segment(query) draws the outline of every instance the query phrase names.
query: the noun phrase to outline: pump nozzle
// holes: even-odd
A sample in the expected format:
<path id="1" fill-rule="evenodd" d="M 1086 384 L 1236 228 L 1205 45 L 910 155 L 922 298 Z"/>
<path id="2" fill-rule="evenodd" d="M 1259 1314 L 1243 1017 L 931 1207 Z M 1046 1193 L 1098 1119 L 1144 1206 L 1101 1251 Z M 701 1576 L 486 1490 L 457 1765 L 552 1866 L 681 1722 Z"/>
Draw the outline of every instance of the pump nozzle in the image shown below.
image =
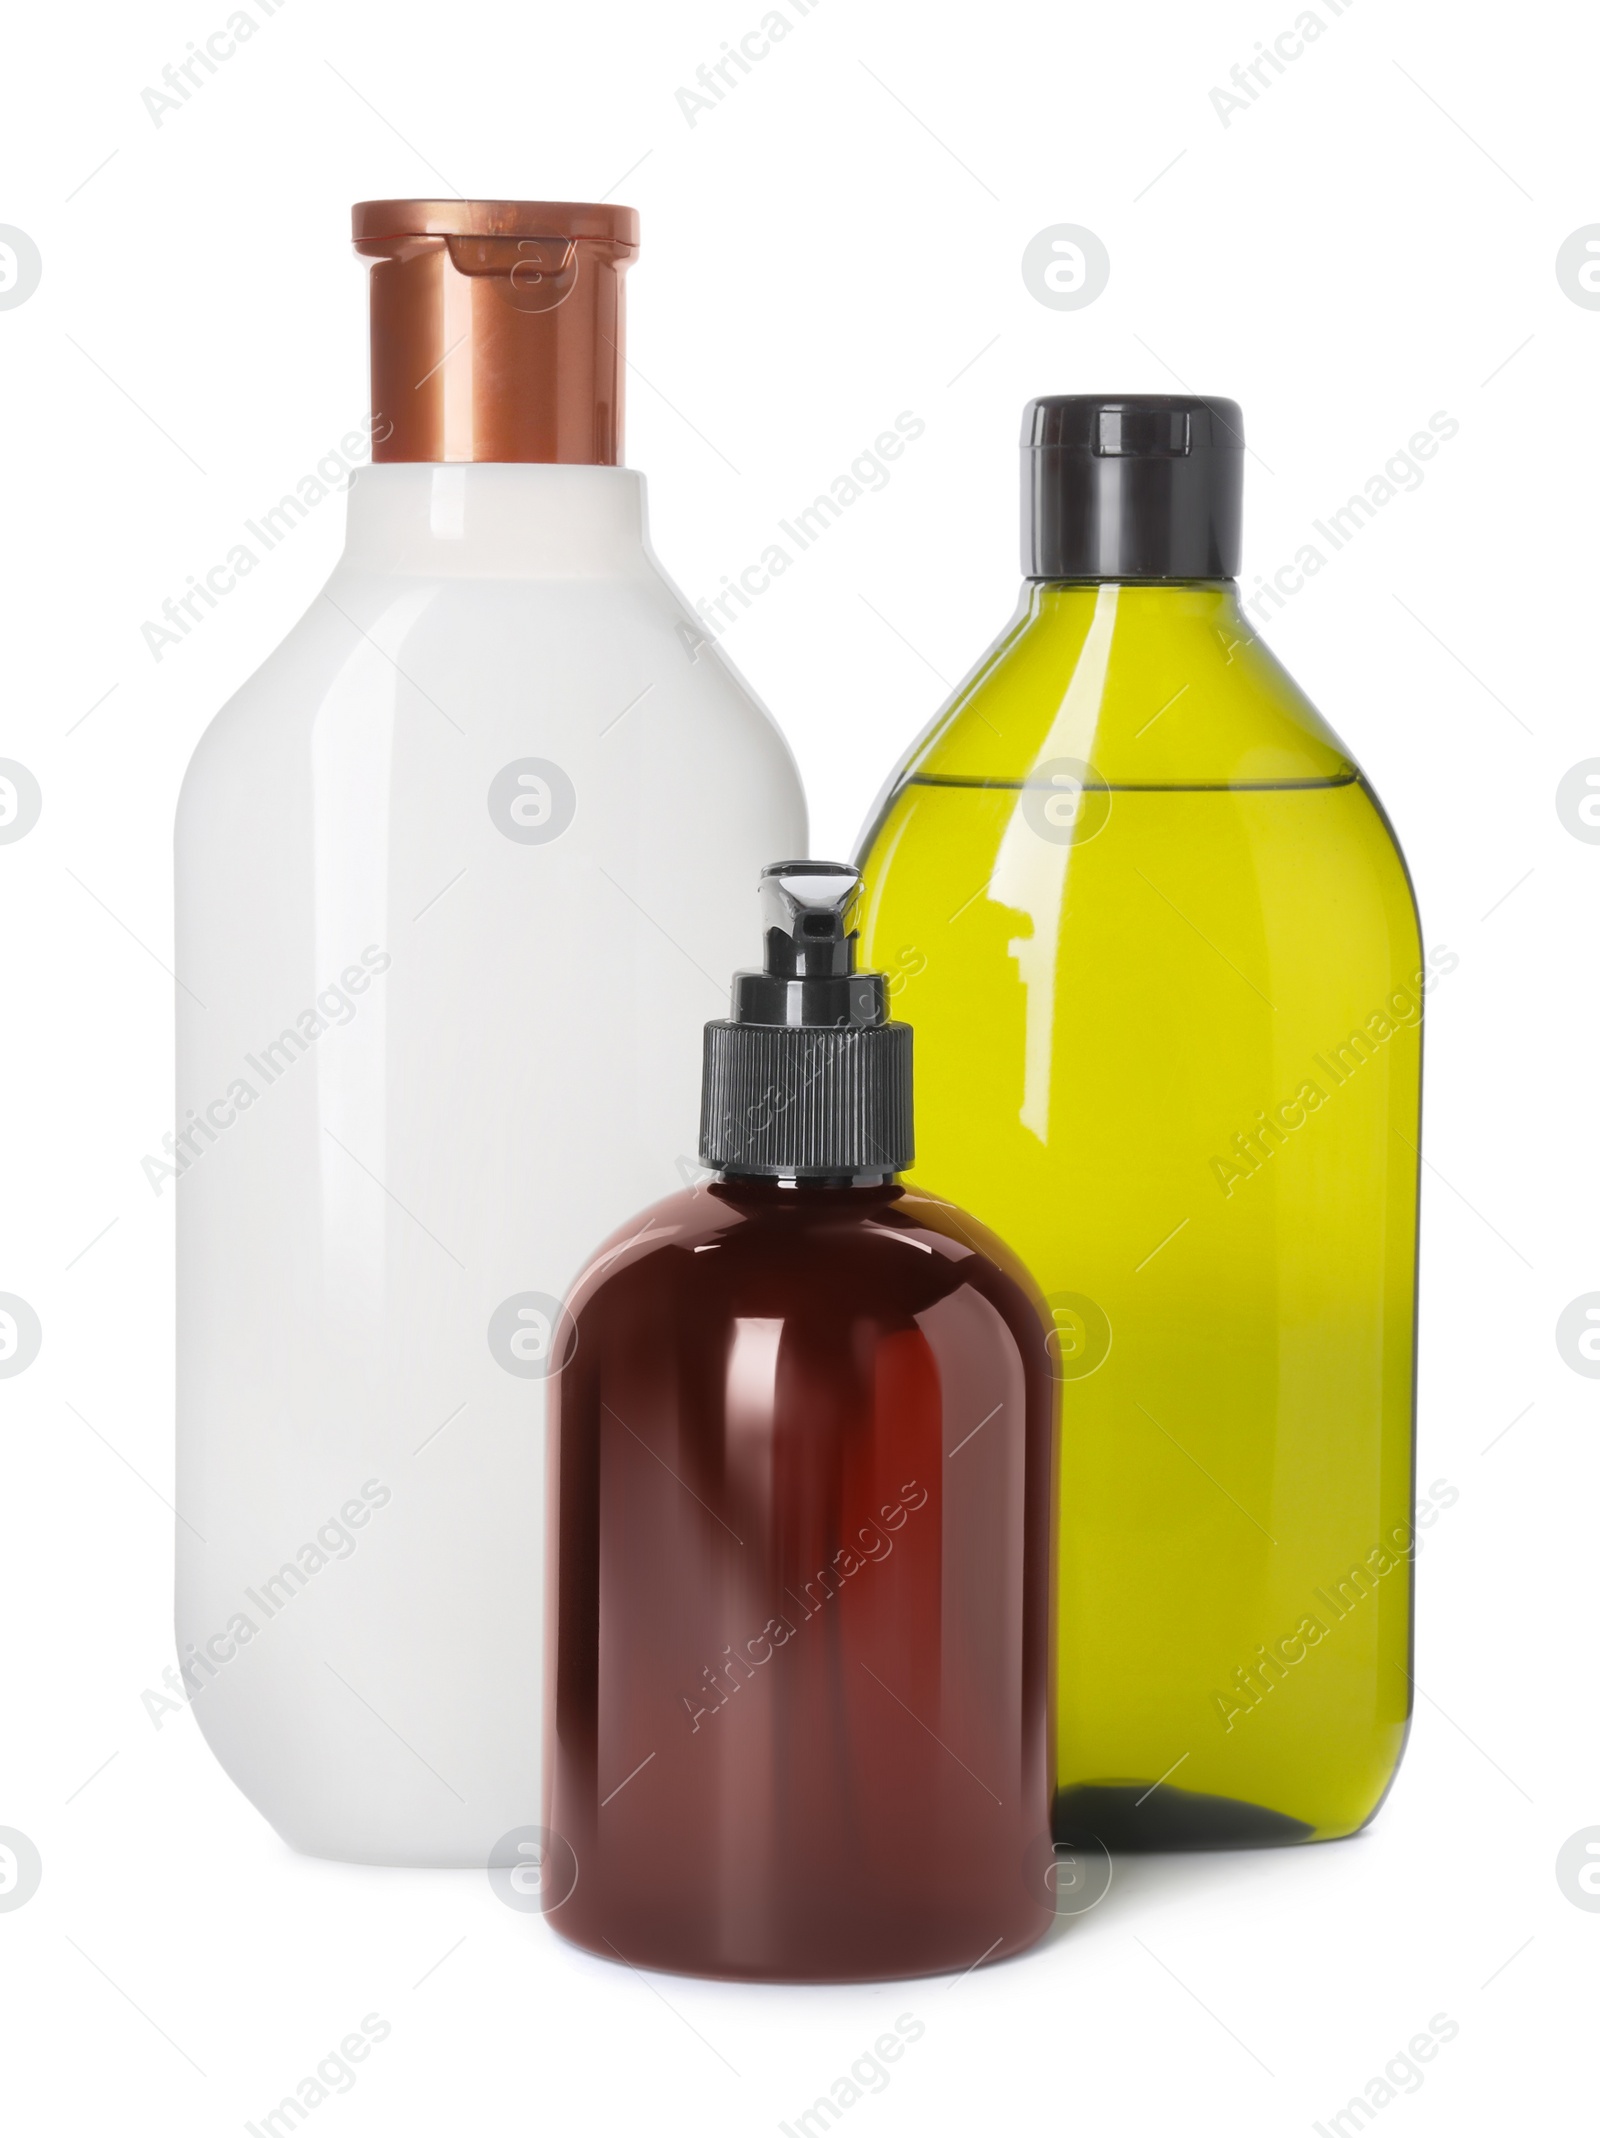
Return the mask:
<path id="1" fill-rule="evenodd" d="M 849 865 L 822 861 L 787 861 L 763 869 L 757 888 L 762 925 L 763 969 L 735 974 L 731 1012 L 735 1023 L 811 1028 L 879 1026 L 888 1020 L 887 988 L 882 974 L 857 974 L 854 919 L 861 891 L 860 873 Z"/>
<path id="2" fill-rule="evenodd" d="M 860 873 L 848 866 L 815 860 L 772 864 L 763 870 L 757 886 L 764 927 L 766 973 L 791 978 L 851 974 L 855 968 L 856 933 L 852 925 L 861 887 Z"/>

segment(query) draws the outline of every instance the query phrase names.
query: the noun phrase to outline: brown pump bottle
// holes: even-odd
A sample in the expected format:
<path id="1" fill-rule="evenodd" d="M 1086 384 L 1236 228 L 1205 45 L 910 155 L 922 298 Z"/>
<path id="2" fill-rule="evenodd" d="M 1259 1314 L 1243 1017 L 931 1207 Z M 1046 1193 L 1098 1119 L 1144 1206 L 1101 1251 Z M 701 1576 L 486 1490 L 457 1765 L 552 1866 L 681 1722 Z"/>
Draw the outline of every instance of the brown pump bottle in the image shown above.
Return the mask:
<path id="1" fill-rule="evenodd" d="M 856 872 L 802 861 L 763 872 L 765 970 L 736 976 L 733 1018 L 707 1026 L 700 1154 L 717 1178 L 654 1206 L 599 1250 L 574 1288 L 552 1412 L 547 1801 L 552 1925 L 595 1953 L 649 1966 L 751 1980 L 858 1979 L 962 1969 L 1030 1945 L 1049 1925 L 1049 1720 L 1054 1411 L 1041 1308 L 1008 1251 L 966 1215 L 898 1184 L 912 1151 L 911 1031 L 889 1020 L 884 976 L 854 971 Z"/>

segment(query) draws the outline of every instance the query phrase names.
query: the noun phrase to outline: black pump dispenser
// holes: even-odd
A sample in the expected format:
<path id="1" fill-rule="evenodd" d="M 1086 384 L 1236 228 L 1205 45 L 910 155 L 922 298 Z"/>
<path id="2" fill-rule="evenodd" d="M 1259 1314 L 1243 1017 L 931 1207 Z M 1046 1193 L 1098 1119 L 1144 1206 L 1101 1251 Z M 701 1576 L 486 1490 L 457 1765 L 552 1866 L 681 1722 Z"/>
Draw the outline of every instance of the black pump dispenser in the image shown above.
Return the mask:
<path id="1" fill-rule="evenodd" d="M 857 972 L 854 918 L 861 888 L 859 872 L 845 864 L 793 860 L 766 867 L 758 883 L 763 932 L 764 969 L 735 974 L 731 1017 L 705 1026 L 700 1152 L 702 1163 L 728 1173 L 800 1180 L 883 1180 L 904 1169 L 912 1160 L 912 1028 L 890 1019 L 885 975 Z"/>
<path id="2" fill-rule="evenodd" d="M 1239 406 L 1226 398 L 1161 395 L 1071 395 L 1036 398 L 1024 410 L 1022 434 L 1022 556 L 1024 576 L 1038 580 L 1210 580 L 1236 577 L 1241 555 L 1243 432 Z"/>

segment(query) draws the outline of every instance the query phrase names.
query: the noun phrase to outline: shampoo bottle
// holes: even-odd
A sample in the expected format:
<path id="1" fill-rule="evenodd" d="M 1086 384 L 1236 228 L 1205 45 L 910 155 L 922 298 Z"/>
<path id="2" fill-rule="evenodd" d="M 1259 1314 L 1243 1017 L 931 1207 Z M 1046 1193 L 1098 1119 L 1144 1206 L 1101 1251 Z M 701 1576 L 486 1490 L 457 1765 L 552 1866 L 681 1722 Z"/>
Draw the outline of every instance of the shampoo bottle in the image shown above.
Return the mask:
<path id="1" fill-rule="evenodd" d="M 732 1017 L 706 1026 L 701 1149 L 716 1178 L 647 1210 L 596 1253 L 576 1286 L 555 1389 L 551 1446 L 552 1632 L 545 1906 L 556 1929 L 601 1955 L 653 1967 L 752 1979 L 856 1979 L 964 1969 L 1033 1943 L 1052 1919 L 1048 1731 L 1054 1393 L 1039 1302 L 1007 1252 L 971 1218 L 898 1182 L 912 1155 L 911 1031 L 888 1018 L 884 976 L 854 969 L 856 874 L 833 864 L 792 862 L 763 873 L 764 969 L 736 976 Z"/>
<path id="2" fill-rule="evenodd" d="M 1413 1393 L 1421 1022 L 1426 970 L 1407 870 L 1382 809 L 1358 765 L 1261 641 L 1239 596 L 1242 423 L 1233 402 L 1164 396 L 1069 397 L 1033 402 L 1024 417 L 1024 585 L 1017 616 L 897 773 L 864 843 L 866 956 L 897 975 L 896 1010 L 918 1033 L 920 1178 L 991 1224 L 1027 1262 L 1050 1304 L 1063 1417 L 1058 1663 L 1058 1836 L 1126 1848 L 1249 1844 L 1348 1835 L 1370 1817 L 1396 1771 L 1410 1715 Z"/>
<path id="3" fill-rule="evenodd" d="M 738 913 L 762 857 L 805 843 L 803 796 L 780 734 L 695 626 L 647 547 L 642 476 L 622 465 L 622 276 L 638 249 L 633 210 L 568 203 L 386 201 L 354 210 L 355 247 L 371 263 L 373 464 L 352 479 L 345 554 L 309 612 L 202 736 L 185 781 L 177 821 L 178 1121 L 170 1143 L 178 1228 L 178 1639 L 196 1718 L 225 1769 L 287 1840 L 313 1854 L 380 1863 L 484 1866 L 501 1835 L 538 1818 L 544 1378 L 560 1334 L 559 1300 L 592 1242 L 691 1163 L 698 1033 L 739 945 Z"/>

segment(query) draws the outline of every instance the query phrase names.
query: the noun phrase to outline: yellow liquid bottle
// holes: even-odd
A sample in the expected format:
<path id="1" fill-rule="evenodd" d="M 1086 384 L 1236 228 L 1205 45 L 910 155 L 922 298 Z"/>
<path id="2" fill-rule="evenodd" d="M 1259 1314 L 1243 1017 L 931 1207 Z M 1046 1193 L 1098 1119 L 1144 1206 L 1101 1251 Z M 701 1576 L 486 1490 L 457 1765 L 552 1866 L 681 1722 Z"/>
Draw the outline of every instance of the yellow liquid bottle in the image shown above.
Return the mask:
<path id="1" fill-rule="evenodd" d="M 1407 870 L 1381 808 L 1348 753 L 1253 632 L 1236 594 L 1239 415 L 1230 402 L 1071 399 L 1029 406 L 1027 582 L 1018 616 L 897 775 L 864 845 L 863 961 L 898 976 L 893 1012 L 916 1028 L 919 1185 L 970 1210 L 1021 1254 L 1049 1302 L 1062 1403 L 1057 1630 L 1057 1837 L 1123 1848 L 1245 1845 L 1344 1836 L 1372 1816 L 1398 1766 L 1411 1708 L 1414 1354 L 1421 1023 L 1426 971 Z M 1185 452 L 1143 451 L 1181 434 Z"/>

